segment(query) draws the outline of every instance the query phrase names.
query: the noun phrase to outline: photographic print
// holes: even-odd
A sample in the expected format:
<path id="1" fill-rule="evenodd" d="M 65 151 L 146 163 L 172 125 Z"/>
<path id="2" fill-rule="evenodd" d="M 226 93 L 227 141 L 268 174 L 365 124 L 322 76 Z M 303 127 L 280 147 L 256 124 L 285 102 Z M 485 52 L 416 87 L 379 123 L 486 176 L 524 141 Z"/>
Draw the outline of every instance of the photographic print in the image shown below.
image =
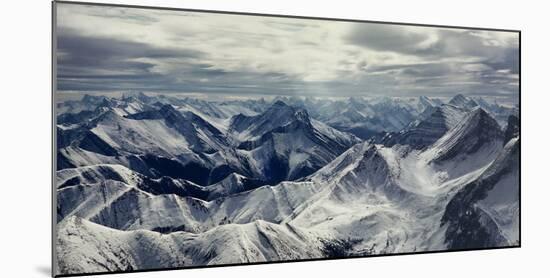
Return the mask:
<path id="1" fill-rule="evenodd" d="M 519 31 L 405 24 L 121 6 L 54 2 L 54 274 L 59 276 L 356 257 L 512 247 L 520 247 L 520 50 Z"/>

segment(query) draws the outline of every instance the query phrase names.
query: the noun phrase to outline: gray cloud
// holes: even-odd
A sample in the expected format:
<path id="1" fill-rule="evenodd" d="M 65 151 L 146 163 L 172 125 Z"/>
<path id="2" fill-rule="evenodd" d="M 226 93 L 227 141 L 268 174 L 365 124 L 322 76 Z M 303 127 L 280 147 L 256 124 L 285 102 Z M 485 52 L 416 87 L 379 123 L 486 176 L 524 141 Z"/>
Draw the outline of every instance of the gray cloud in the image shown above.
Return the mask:
<path id="1" fill-rule="evenodd" d="M 76 65 L 84 67 L 89 66 L 95 66 L 109 64 L 109 66 L 114 66 L 115 62 L 125 61 L 129 59 L 144 58 L 199 58 L 203 54 L 201 51 L 195 50 L 172 48 L 160 48 L 141 42 L 136 42 L 115 38 L 85 35 L 79 34 L 77 30 L 63 29 L 59 29 L 57 37 L 57 47 L 62 56 L 58 58 L 62 65 Z"/>
<path id="2" fill-rule="evenodd" d="M 479 34 L 486 32 L 474 30 L 458 30 L 436 29 L 425 27 L 411 27 L 395 25 L 377 24 L 356 24 L 345 38 L 349 43 L 375 50 L 385 52 L 392 52 L 422 57 L 430 59 L 460 57 L 501 58 L 512 53 L 509 51 L 517 51 L 517 46 L 505 46 L 496 44 L 491 39 L 485 38 Z"/>
<path id="3" fill-rule="evenodd" d="M 303 83 L 283 73 L 277 72 L 261 73 L 257 72 L 235 71 L 229 71 L 217 68 L 205 62 L 201 62 L 201 58 L 206 58 L 208 54 L 194 50 L 156 47 L 143 43 L 129 41 L 118 38 L 113 38 L 81 35 L 74 31 L 61 29 L 58 35 L 58 90 L 91 90 L 95 91 L 108 90 L 141 90 L 205 92 L 221 92 L 245 94 L 259 93 L 270 94 L 287 93 L 297 90 L 298 85 Z M 170 62 L 175 60 L 176 67 L 161 74 L 151 70 L 157 65 L 153 63 L 133 61 L 140 58 L 145 58 L 160 62 L 164 60 Z"/>
<path id="4" fill-rule="evenodd" d="M 400 64 L 387 65 L 377 66 L 366 66 L 364 69 L 365 72 L 370 73 L 384 73 L 388 72 L 395 73 L 400 73 L 405 75 L 418 77 L 427 76 L 438 76 L 452 74 L 453 72 L 453 64 L 445 63 L 432 62 L 430 63 L 422 63 Z"/>
<path id="5" fill-rule="evenodd" d="M 391 25 L 313 21 L 283 18 L 242 17 L 182 12 L 153 12 L 148 10 L 115 8 L 105 11 L 98 7 L 71 6 L 57 30 L 58 54 L 58 89 L 76 91 L 118 91 L 133 90 L 216 93 L 222 94 L 311 95 L 423 95 L 446 96 L 459 92 L 483 95 L 517 94 L 518 88 L 519 55 L 518 46 L 513 40 L 502 39 L 497 32 L 486 32 Z M 91 18 L 102 27 L 92 28 L 85 22 Z"/>
<path id="6" fill-rule="evenodd" d="M 507 48 L 499 51 L 497 56 L 485 60 L 484 62 L 492 67 L 496 70 L 510 70 L 510 72 L 514 74 L 518 74 L 520 65 L 519 60 L 519 55 L 520 55 L 518 45 L 513 47 Z"/>
<path id="7" fill-rule="evenodd" d="M 381 24 L 365 24 L 357 23 L 350 33 L 345 37 L 350 43 L 380 51 L 388 51 L 402 53 L 417 53 L 419 50 L 419 44 L 429 38 L 426 34 L 416 33 L 408 31 L 400 26 Z"/>
<path id="8" fill-rule="evenodd" d="M 420 62 L 412 63 L 381 65 L 370 65 L 366 62 L 367 66 L 358 66 L 368 75 L 392 75 L 396 83 L 403 87 L 408 85 L 409 91 L 421 90 L 426 93 L 451 94 L 461 91 L 473 94 L 499 95 L 505 92 L 512 94 L 518 91 L 519 49 L 515 41 L 498 41 L 490 36 L 485 32 L 470 30 L 457 30 L 433 29 L 429 30 L 419 27 L 392 26 L 373 24 L 365 25 L 357 24 L 345 38 L 348 43 L 379 52 L 390 52 L 396 55 L 404 55 Z"/>
<path id="9" fill-rule="evenodd" d="M 127 22 L 134 23 L 142 25 L 146 25 L 155 23 L 159 21 L 158 19 L 152 16 L 149 16 L 138 10 L 124 9 L 110 9 L 106 10 L 98 7 L 90 6 L 89 5 L 89 9 L 83 10 L 86 15 L 92 16 L 96 16 L 104 18 L 109 18 L 119 20 L 123 22 Z"/>
<path id="10" fill-rule="evenodd" d="M 117 38 L 83 35 L 74 30 L 66 29 L 60 29 L 57 36 L 58 56 L 58 86 L 59 90 L 98 89 L 107 80 L 118 83 L 108 85 L 111 89 L 122 81 L 146 83 L 151 82 L 166 82 L 170 80 L 169 76 L 164 77 L 160 74 L 151 70 L 157 65 L 153 62 L 142 62 L 137 59 L 161 60 L 166 59 L 177 59 L 181 61 L 200 58 L 205 55 L 201 52 L 196 50 L 156 47 L 140 42 L 134 42 Z M 77 84 L 82 84 L 81 89 Z M 98 79 L 101 83 L 96 84 Z"/>

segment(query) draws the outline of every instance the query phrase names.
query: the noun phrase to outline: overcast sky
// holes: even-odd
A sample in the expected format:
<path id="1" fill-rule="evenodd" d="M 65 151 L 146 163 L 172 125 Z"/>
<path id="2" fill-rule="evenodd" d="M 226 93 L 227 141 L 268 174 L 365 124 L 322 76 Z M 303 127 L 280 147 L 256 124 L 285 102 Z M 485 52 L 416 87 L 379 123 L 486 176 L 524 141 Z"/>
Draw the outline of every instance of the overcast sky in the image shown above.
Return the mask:
<path id="1" fill-rule="evenodd" d="M 381 95 L 399 96 L 408 95 L 447 96 L 461 93 L 473 95 L 506 96 L 516 97 L 518 93 L 518 35 L 514 33 L 359 23 L 187 12 L 143 9 L 88 6 L 71 4 L 57 4 L 58 91 L 126 91 L 212 93 L 231 95 L 326 95 L 330 96 Z"/>

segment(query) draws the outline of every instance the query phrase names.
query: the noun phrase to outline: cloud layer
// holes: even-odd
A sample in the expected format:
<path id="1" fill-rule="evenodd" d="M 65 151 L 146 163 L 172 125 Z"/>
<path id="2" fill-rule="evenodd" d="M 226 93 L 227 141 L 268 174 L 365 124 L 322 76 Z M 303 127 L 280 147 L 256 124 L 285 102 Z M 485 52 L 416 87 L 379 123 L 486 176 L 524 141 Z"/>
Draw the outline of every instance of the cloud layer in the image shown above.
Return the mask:
<path id="1" fill-rule="evenodd" d="M 399 96 L 412 95 L 446 96 L 458 93 L 499 96 L 518 96 L 519 45 L 517 33 L 344 22 L 154 10 L 127 8 L 88 6 L 72 4 L 57 4 L 57 39 L 58 91 L 153 91 L 226 94 L 231 95 L 326 95 L 330 96 L 385 95 Z"/>

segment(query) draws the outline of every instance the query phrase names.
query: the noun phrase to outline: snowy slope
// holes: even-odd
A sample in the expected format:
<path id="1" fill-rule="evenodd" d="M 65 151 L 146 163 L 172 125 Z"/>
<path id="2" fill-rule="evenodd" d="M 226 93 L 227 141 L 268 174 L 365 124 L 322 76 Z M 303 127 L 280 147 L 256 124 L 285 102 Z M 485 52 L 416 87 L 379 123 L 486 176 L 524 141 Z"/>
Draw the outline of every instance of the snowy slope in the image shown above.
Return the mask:
<path id="1" fill-rule="evenodd" d="M 200 223 L 211 223 L 202 232 L 194 233 L 169 250 L 194 246 L 193 251 L 172 252 L 176 255 L 186 256 L 192 263 L 184 265 L 225 263 L 304 258 L 316 258 L 334 255 L 363 255 L 377 253 L 431 250 L 441 250 L 446 248 L 446 226 L 439 226 L 449 192 L 457 190 L 477 177 L 478 173 L 444 183 L 442 192 L 432 195 L 419 194 L 399 184 L 399 178 L 395 179 L 396 168 L 392 166 L 373 173 L 370 168 L 362 167 L 377 161 L 373 167 L 378 168 L 382 165 L 391 165 L 392 155 L 384 153 L 387 149 L 374 150 L 372 146 L 361 145 L 362 150 L 354 161 L 346 166 L 342 174 L 332 171 L 331 175 L 339 182 L 318 183 L 314 182 L 292 183 L 288 182 L 272 187 L 264 187 L 205 204 L 199 213 L 185 215 L 192 220 L 203 212 L 209 215 Z M 162 222 L 153 225 L 164 228 L 158 231 L 169 231 L 174 219 L 183 212 L 167 215 L 163 212 Z M 140 216 L 140 229 L 151 227 L 146 217 Z M 262 233 L 256 232 L 259 223 L 266 223 L 267 231 Z M 172 232 L 168 236 L 175 239 L 188 233 Z M 159 203 L 154 201 L 138 201 L 143 207 Z M 158 212 L 172 209 L 163 201 L 164 206 L 154 210 Z M 353 181 L 356 176 L 367 178 L 359 180 L 366 182 L 356 185 Z M 143 232 L 137 231 L 128 233 L 133 237 Z M 79 232 L 71 232 L 72 237 L 78 237 Z M 116 245 L 110 243 L 109 253 Z M 109 235 L 109 239 L 116 240 L 117 236 Z M 135 267 L 144 268 L 147 264 L 140 264 Z M 297 254 L 289 250 L 301 250 Z M 94 222 L 101 218 L 91 217 Z M 423 192 L 432 192 L 423 188 Z M 114 219 L 111 215 L 105 219 Z M 265 245 L 267 236 L 269 244 Z M 261 219 L 269 222 L 257 221 Z M 348 160 L 344 158 L 340 162 Z"/>
<path id="2" fill-rule="evenodd" d="M 93 272 L 333 257 L 513 245 L 518 243 L 519 211 L 519 157 L 518 118 L 511 118 L 504 133 L 490 112 L 478 107 L 472 109 L 458 108 L 460 97 L 452 105 L 421 97 L 417 101 L 383 98 L 372 101 L 362 98 L 345 100 L 363 117 L 381 110 L 396 114 L 396 120 L 403 115 L 413 115 L 416 120 L 403 130 L 417 134 L 402 138 L 424 137 L 420 148 L 413 144 L 419 140 L 404 139 L 395 144 L 378 144 L 373 141 L 361 142 L 347 133 L 339 131 L 322 120 L 320 110 L 310 113 L 307 107 L 314 106 L 337 109 L 339 101 L 296 98 L 279 98 L 270 103 L 261 100 L 217 102 L 143 95 L 137 95 L 136 99 L 155 108 L 127 115 L 115 112 L 110 106 L 92 113 L 69 116 L 58 128 L 58 164 L 64 164 L 56 173 L 58 228 L 57 234 L 59 270 L 63 273 Z M 432 112 L 425 119 L 421 109 Z"/>
<path id="3" fill-rule="evenodd" d="M 363 139 L 367 139 L 382 132 L 397 131 L 407 126 L 414 118 L 418 114 L 424 109 L 425 105 L 430 105 L 431 101 L 427 100 L 423 103 L 414 99 L 414 104 L 400 99 L 388 98 L 384 98 L 373 100 L 367 100 L 362 98 L 354 97 L 344 101 L 329 103 L 330 107 L 321 107 L 319 110 L 319 120 L 326 122 L 327 124 L 340 130 L 352 133 Z"/>
<path id="4" fill-rule="evenodd" d="M 259 220 L 243 225 L 228 224 L 220 226 L 206 233 L 196 234 L 181 232 L 164 235 L 159 233 L 143 230 L 128 232 L 107 228 L 76 217 L 71 217 L 60 223 L 58 228 L 57 251 L 60 257 L 64 259 L 59 262 L 59 273 L 70 274 L 127 270 L 138 270 L 205 265 L 228 264 L 246 262 L 281 261 L 305 258 L 318 258 L 326 256 L 322 243 L 317 239 L 288 225 L 278 225 Z"/>
<path id="5" fill-rule="evenodd" d="M 472 109 L 478 106 L 479 106 L 473 99 L 465 96 L 461 94 L 458 94 L 454 96 L 448 103 L 455 106 L 467 109 Z"/>
<path id="6" fill-rule="evenodd" d="M 318 121 L 311 120 L 305 110 L 293 108 L 281 102 L 275 104 L 264 113 L 256 116 L 247 116 L 240 114 L 233 118 L 230 128 L 228 120 L 216 119 L 201 112 L 180 107 L 179 110 L 169 104 L 162 104 L 157 108 L 125 116 L 118 115 L 112 108 L 105 109 L 90 120 L 71 127 L 63 126 L 58 128 L 60 169 L 106 163 L 118 163 L 143 174 L 155 177 L 166 175 L 178 178 L 184 178 L 202 185 L 206 185 L 220 181 L 231 173 L 236 173 L 273 184 L 283 180 L 294 180 L 309 174 L 329 162 L 359 140 L 353 136 L 336 130 Z M 275 169 L 281 164 L 288 164 L 280 169 Z"/>
<path id="7" fill-rule="evenodd" d="M 519 139 L 515 138 L 510 140 L 489 167 L 475 180 L 469 183 L 453 197 L 446 208 L 442 223 L 449 226 L 446 232 L 446 242 L 450 248 L 477 248 L 512 245 L 519 243 Z"/>
<path id="8" fill-rule="evenodd" d="M 150 153 L 162 156 L 173 156 L 190 151 L 190 143 L 186 137 L 174 129 L 168 127 L 162 119 L 140 120 L 136 120 L 129 118 L 125 118 L 111 112 L 106 112 L 97 123 L 97 124 L 91 131 L 112 147 L 123 152 L 131 153 L 135 154 Z"/>
<path id="9" fill-rule="evenodd" d="M 231 127 L 231 132 L 236 134 L 240 141 L 252 140 L 257 139 L 264 134 L 278 127 L 286 125 L 295 120 L 296 109 L 288 105 L 281 101 L 276 101 L 270 108 L 260 115 L 252 116 L 247 116 L 240 114 L 232 118 Z"/>
<path id="10" fill-rule="evenodd" d="M 233 134 L 240 142 L 238 148 L 246 152 L 252 160 L 250 164 L 257 165 L 257 169 L 262 173 L 264 179 L 275 183 L 284 180 L 294 180 L 310 174 L 328 163 L 351 146 L 360 141 L 355 136 L 338 131 L 318 121 L 310 119 L 306 110 L 289 106 L 281 101 L 276 101 L 265 113 L 255 116 L 249 117 L 241 115 L 234 117 L 230 129 Z"/>
<path id="11" fill-rule="evenodd" d="M 501 147 L 503 139 L 503 133 L 497 122 L 485 111 L 481 108 L 477 108 L 468 114 L 465 118 L 446 134 L 433 144 L 427 152 L 433 156 L 433 162 L 440 163 L 454 159 L 471 159 L 477 151 L 487 151 L 487 155 L 486 159 L 495 158 L 489 154 Z"/>
<path id="12" fill-rule="evenodd" d="M 431 113 L 423 119 L 413 122 L 410 126 L 399 132 L 389 133 L 382 138 L 382 143 L 387 146 L 392 146 L 397 144 L 404 145 L 408 145 L 416 149 L 422 149 L 432 144 L 460 122 L 465 115 L 467 114 L 468 110 L 450 105 L 442 105 L 437 107 L 433 107 L 429 110 Z"/>

